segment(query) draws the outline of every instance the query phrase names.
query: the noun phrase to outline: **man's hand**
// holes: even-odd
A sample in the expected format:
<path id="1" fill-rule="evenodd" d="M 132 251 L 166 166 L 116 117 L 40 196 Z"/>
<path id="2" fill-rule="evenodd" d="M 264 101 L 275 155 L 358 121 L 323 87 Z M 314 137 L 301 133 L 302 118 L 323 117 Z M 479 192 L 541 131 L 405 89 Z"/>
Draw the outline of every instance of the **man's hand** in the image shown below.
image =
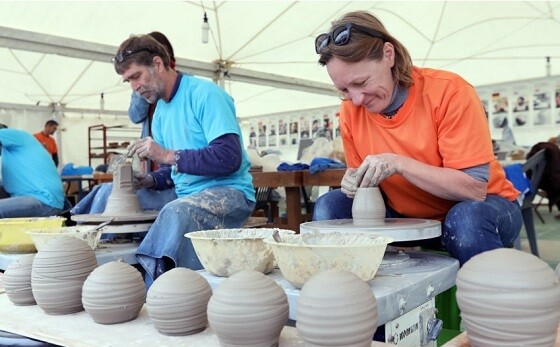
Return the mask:
<path id="1" fill-rule="evenodd" d="M 342 193 L 346 194 L 348 197 L 353 198 L 360 182 L 357 179 L 356 175 L 357 169 L 351 168 L 350 168 L 346 170 L 346 171 L 341 182 L 341 189 Z"/>
<path id="2" fill-rule="evenodd" d="M 143 173 L 138 171 L 134 171 L 133 174 L 133 188 L 137 190 L 147 188 L 154 188 L 155 186 L 155 180 L 152 175 Z"/>
<path id="3" fill-rule="evenodd" d="M 150 137 L 146 137 L 138 140 L 131 144 L 128 148 L 128 156 L 132 156 L 136 153 L 141 160 L 151 159 L 159 164 L 173 164 L 174 156 L 174 151 L 165 149 L 158 144 Z"/>

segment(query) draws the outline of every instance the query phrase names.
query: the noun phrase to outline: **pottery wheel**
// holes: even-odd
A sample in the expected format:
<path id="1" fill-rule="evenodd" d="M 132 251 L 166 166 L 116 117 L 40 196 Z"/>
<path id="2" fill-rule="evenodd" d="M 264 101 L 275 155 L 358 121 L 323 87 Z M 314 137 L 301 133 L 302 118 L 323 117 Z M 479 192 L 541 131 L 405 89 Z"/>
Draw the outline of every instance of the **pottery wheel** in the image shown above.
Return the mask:
<path id="1" fill-rule="evenodd" d="M 120 223 L 143 222 L 150 222 L 154 221 L 157 217 L 159 211 L 146 211 L 142 213 L 127 213 L 126 215 L 122 214 L 89 214 L 75 215 L 71 216 L 71 219 L 77 222 L 88 223 L 98 222 L 102 222 L 107 221 L 113 219 L 113 223 Z"/>
<path id="2" fill-rule="evenodd" d="M 96 225 L 101 222 L 113 219 L 113 221 L 105 227 L 104 235 L 113 233 L 117 234 L 147 232 L 153 223 L 153 222 L 157 216 L 157 210 L 152 213 L 150 211 L 141 216 L 140 215 L 116 216 L 97 214 L 87 214 L 71 216 L 71 219 L 84 225 Z"/>
<path id="3" fill-rule="evenodd" d="M 392 238 L 395 242 L 420 240 L 438 237 L 441 235 L 441 221 L 424 219 L 402 218 L 386 218 L 384 224 L 372 226 L 355 226 L 352 219 L 327 220 L 302 223 L 300 226 L 300 233 L 321 232 L 352 232 L 375 233 Z"/>
<path id="4" fill-rule="evenodd" d="M 82 223 L 96 223 L 108 221 L 112 219 L 112 223 L 106 228 L 115 229 L 119 225 L 125 227 L 125 224 L 130 224 L 126 230 L 120 232 L 136 232 L 138 227 L 130 227 L 134 224 L 144 231 L 148 230 L 153 221 L 157 218 L 159 211 L 142 211 L 140 206 L 139 199 L 133 188 L 133 172 L 131 164 L 127 161 L 116 166 L 114 173 L 112 190 L 109 196 L 103 213 L 95 214 L 84 214 L 71 216 L 72 220 Z"/>

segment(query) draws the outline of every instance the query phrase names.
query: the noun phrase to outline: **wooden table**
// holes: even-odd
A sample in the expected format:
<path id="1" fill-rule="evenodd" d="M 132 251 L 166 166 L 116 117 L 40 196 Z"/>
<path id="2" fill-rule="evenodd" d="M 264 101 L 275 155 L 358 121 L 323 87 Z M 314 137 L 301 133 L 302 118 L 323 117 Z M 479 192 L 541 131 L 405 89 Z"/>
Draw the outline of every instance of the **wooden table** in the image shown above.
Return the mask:
<path id="1" fill-rule="evenodd" d="M 287 208 L 286 213 L 286 220 L 284 221 L 276 215 L 272 224 L 268 222 L 267 227 L 274 227 L 293 230 L 299 233 L 299 226 L 302 222 L 301 201 L 301 189 L 303 186 L 303 171 L 279 171 L 277 172 L 252 172 L 254 187 L 283 187 L 286 192 L 286 204 Z"/>
<path id="2" fill-rule="evenodd" d="M 112 174 L 100 173 L 102 174 L 96 173 L 95 174 L 83 175 L 67 175 L 61 176 L 61 180 L 69 185 L 68 186 L 65 191 L 65 195 L 68 196 L 72 195 L 70 191 L 73 187 L 72 183 L 76 183 L 77 189 L 76 195 L 76 199 L 75 203 L 79 202 L 95 185 L 106 182 L 112 182 L 113 177 Z M 88 187 L 84 187 L 84 183 L 85 181 Z"/>
<path id="3" fill-rule="evenodd" d="M 340 187 L 342 179 L 347 169 L 329 169 L 324 171 L 312 174 L 308 171 L 303 171 L 303 186 L 326 186 L 336 188 Z"/>
<path id="4" fill-rule="evenodd" d="M 310 215 L 306 216 L 306 220 L 302 214 L 302 188 L 310 186 L 319 186 L 340 187 L 340 183 L 346 169 L 334 169 L 323 171 L 312 175 L 308 170 L 294 171 L 260 172 L 251 172 L 253 179 L 253 185 L 256 187 L 263 187 L 284 188 L 286 192 L 286 214 L 287 216 L 285 221 L 274 215 L 274 222 L 267 224 L 267 227 L 275 227 L 293 230 L 299 233 L 300 224 L 311 217 Z"/>

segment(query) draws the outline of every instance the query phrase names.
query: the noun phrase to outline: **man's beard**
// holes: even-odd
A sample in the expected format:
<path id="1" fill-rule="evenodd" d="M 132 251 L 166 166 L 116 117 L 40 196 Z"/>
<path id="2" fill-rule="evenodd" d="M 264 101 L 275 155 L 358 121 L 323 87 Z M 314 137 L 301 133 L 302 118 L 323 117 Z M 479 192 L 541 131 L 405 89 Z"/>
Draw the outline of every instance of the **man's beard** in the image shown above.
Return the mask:
<path id="1" fill-rule="evenodd" d="M 155 104 L 161 97 L 161 95 L 159 95 L 158 91 L 154 89 L 150 90 L 145 90 L 140 92 L 141 97 L 146 101 L 151 104 Z"/>

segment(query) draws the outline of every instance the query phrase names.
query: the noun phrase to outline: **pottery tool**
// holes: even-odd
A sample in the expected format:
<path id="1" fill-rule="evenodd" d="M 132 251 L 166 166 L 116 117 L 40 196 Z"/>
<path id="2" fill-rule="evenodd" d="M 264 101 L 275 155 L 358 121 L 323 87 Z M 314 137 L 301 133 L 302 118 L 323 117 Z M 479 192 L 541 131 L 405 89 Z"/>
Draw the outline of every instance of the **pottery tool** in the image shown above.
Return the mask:
<path id="1" fill-rule="evenodd" d="M 125 162 L 126 159 L 132 157 L 132 145 L 128 150 L 126 154 L 123 154 L 119 155 L 118 159 L 112 161 L 109 166 L 107 170 L 109 172 L 114 172 L 117 166 Z"/>
<path id="2" fill-rule="evenodd" d="M 274 240 L 278 243 L 282 243 L 283 242 L 282 239 L 279 234 L 279 232 L 276 228 L 276 230 L 274 230 L 272 236 Z"/>
<path id="3" fill-rule="evenodd" d="M 114 221 L 114 218 L 111 218 L 111 219 L 100 224 L 88 230 L 89 231 L 96 231 L 100 229 L 105 226 Z"/>

